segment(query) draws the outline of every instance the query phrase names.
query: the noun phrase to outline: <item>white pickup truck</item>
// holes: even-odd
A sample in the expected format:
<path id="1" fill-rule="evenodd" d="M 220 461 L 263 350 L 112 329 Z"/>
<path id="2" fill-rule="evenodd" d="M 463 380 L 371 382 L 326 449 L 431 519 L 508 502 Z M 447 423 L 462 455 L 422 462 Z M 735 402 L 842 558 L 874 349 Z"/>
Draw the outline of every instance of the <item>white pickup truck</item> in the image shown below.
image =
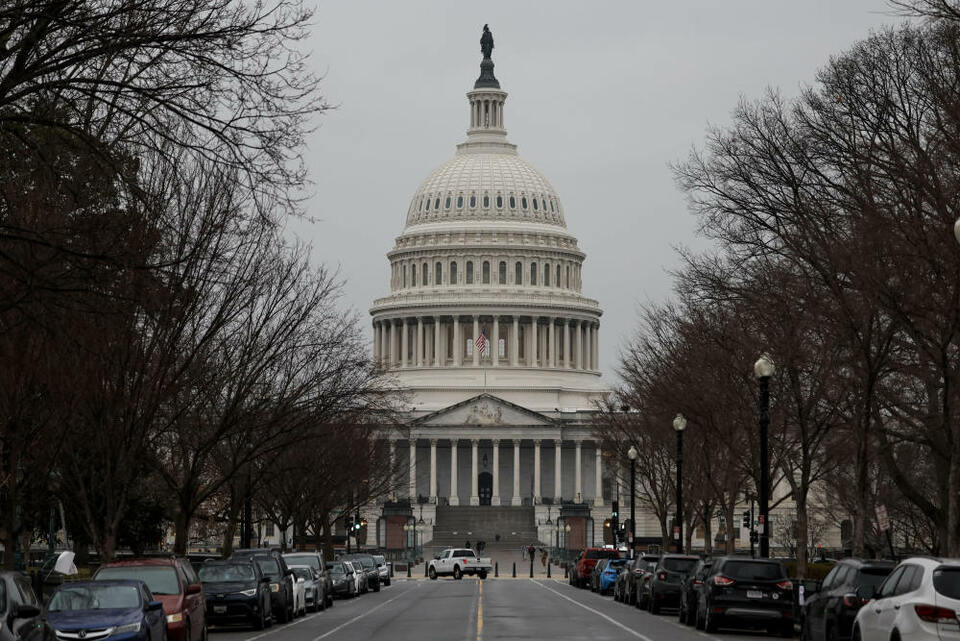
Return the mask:
<path id="1" fill-rule="evenodd" d="M 435 558 L 429 562 L 428 573 L 430 579 L 436 580 L 438 576 L 452 576 L 456 579 L 461 579 L 464 574 L 475 575 L 484 580 L 493 567 L 490 558 L 479 558 L 473 550 L 464 548 L 449 548 L 444 550 Z"/>

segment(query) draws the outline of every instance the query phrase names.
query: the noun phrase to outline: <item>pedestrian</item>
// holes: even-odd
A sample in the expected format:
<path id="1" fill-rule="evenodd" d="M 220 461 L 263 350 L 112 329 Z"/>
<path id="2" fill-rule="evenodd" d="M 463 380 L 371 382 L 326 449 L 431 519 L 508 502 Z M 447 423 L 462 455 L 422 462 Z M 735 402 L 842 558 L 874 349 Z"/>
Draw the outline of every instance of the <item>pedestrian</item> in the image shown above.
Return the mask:
<path id="1" fill-rule="evenodd" d="M 527 546 L 522 544 L 521 549 L 521 560 L 526 560 Z"/>
<path id="2" fill-rule="evenodd" d="M 541 548 L 541 559 L 542 565 L 545 569 L 547 562 L 547 551 Z"/>
<path id="3" fill-rule="evenodd" d="M 471 549 L 471 545 L 469 540 L 467 540 L 465 544 L 465 548 Z"/>
<path id="4" fill-rule="evenodd" d="M 500 541 L 501 537 L 499 533 L 498 533 L 496 534 L 495 535 L 495 541 L 498 542 Z"/>

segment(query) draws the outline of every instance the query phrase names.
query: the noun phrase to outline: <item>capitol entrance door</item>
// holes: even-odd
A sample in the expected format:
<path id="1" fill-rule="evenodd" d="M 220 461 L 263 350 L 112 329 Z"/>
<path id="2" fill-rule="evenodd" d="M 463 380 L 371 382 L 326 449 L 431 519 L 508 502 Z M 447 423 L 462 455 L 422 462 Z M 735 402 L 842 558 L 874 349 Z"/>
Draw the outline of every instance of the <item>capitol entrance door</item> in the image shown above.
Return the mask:
<path id="1" fill-rule="evenodd" d="M 481 472 L 478 476 L 478 487 L 479 505 L 491 505 L 493 480 L 492 474 L 488 472 Z"/>

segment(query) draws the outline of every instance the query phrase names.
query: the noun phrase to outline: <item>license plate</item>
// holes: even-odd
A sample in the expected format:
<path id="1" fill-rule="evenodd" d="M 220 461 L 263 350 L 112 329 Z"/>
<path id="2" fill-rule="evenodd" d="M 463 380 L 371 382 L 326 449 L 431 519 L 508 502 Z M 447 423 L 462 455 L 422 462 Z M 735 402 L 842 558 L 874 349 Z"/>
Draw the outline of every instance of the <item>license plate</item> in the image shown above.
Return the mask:
<path id="1" fill-rule="evenodd" d="M 227 610 L 227 606 L 214 606 L 214 613 L 217 614 L 225 614 Z"/>
<path id="2" fill-rule="evenodd" d="M 752 599 L 759 599 L 763 598 L 764 594 L 760 591 L 748 590 L 746 594 L 747 598 Z"/>

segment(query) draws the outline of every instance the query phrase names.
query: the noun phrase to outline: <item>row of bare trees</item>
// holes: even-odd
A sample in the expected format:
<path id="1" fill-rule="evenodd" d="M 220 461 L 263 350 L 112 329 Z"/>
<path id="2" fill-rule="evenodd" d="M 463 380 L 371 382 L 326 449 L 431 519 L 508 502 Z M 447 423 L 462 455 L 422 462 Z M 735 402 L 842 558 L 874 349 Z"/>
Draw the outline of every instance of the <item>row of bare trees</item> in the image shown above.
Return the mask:
<path id="1" fill-rule="evenodd" d="M 632 443 L 642 452 L 643 498 L 659 516 L 672 513 L 674 441 L 669 422 L 678 411 L 688 416 L 684 511 L 690 526 L 705 524 L 719 511 L 733 524 L 733 506 L 756 492 L 759 476 L 756 386 L 751 364 L 764 351 L 778 364 L 772 383 L 771 463 L 773 483 L 787 490 L 795 512 L 796 554 L 804 572 L 813 532 L 823 531 L 812 515 L 834 527 L 849 517 L 853 525 L 849 546 L 856 555 L 882 551 L 883 543 L 874 517 L 877 504 L 888 507 L 897 539 L 910 547 L 958 557 L 960 550 L 960 253 L 952 228 L 960 212 L 960 12 L 952 0 L 923 0 L 895 5 L 913 14 L 912 22 L 879 31 L 832 58 L 800 96 L 790 100 L 775 92 L 737 105 L 729 125 L 711 130 L 704 145 L 674 169 L 703 233 L 716 249 L 702 255 L 683 250 L 671 303 L 644 306 L 638 333 L 623 355 L 621 402 L 637 412 L 609 412 L 598 428 L 621 456 Z"/>
<path id="2" fill-rule="evenodd" d="M 241 502 L 251 486 L 264 504 L 283 495 L 283 477 L 302 471 L 312 511 L 297 517 L 329 531 L 330 513 L 351 505 L 337 484 L 348 471 L 356 474 L 358 493 L 385 491 L 364 481 L 385 454 L 371 446 L 378 424 L 390 419 L 391 397 L 366 354 L 356 316 L 340 307 L 337 275 L 309 264 L 307 247 L 289 241 L 283 234 L 284 217 L 299 214 L 300 191 L 306 180 L 300 156 L 310 117 L 327 109 L 298 45 L 311 14 L 296 0 L 250 3 L 237 0 L 13 0 L 0 4 L 0 476 L 0 529 L 8 567 L 36 532 L 47 530 L 51 508 L 57 506 L 73 540 L 109 559 L 120 546 L 157 545 L 164 521 L 173 525 L 178 553 L 186 551 L 191 532 L 216 530 L 231 542 Z M 346 468 L 335 452 L 347 450 L 355 466 Z"/>

